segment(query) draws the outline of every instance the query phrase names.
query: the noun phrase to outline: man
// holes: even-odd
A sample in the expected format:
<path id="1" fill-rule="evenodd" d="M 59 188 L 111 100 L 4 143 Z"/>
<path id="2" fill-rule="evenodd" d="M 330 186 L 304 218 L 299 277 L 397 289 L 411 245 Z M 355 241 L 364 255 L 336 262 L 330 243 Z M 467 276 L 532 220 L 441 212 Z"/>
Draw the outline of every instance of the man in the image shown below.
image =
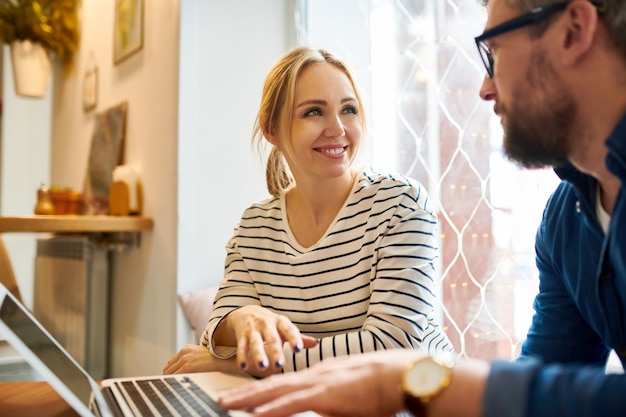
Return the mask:
<path id="1" fill-rule="evenodd" d="M 526 167 L 553 166 L 563 181 L 548 202 L 536 238 L 537 265 L 540 271 L 540 290 L 534 305 L 536 312 L 518 362 L 495 361 L 490 365 L 466 359 L 453 366 L 410 352 L 391 351 L 325 362 L 304 372 L 274 377 L 222 395 L 221 404 L 233 408 L 253 408 L 258 416 L 281 416 L 309 408 L 325 415 L 366 416 L 392 415 L 406 407 L 419 416 L 626 416 L 626 374 L 606 375 L 603 366 L 612 348 L 626 362 L 626 194 L 619 193 L 626 176 L 626 0 L 488 0 L 487 30 L 475 40 L 488 73 L 480 92 L 481 98 L 495 102 L 494 110 L 502 119 L 505 155 Z"/>

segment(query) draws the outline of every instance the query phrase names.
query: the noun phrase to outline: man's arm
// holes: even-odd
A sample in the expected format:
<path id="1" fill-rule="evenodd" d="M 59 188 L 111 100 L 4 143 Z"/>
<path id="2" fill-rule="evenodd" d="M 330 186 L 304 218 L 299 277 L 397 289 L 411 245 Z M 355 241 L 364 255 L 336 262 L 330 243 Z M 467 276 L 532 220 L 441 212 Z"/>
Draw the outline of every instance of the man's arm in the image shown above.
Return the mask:
<path id="1" fill-rule="evenodd" d="M 535 299 L 533 307 L 535 311 L 530 329 L 522 347 L 521 357 L 537 357 L 547 363 L 583 362 L 590 364 L 603 364 L 606 360 L 609 351 L 593 327 L 593 320 L 603 321 L 596 303 L 589 298 L 596 284 L 594 279 L 602 245 L 601 234 L 596 234 L 582 226 L 575 227 L 564 223 L 572 222 L 571 216 L 582 216 L 566 210 L 575 211 L 577 197 L 571 185 L 562 183 L 548 201 L 535 240 L 536 263 L 539 271 L 539 292 Z"/>
<path id="2" fill-rule="evenodd" d="M 531 359 L 513 362 L 497 361 L 491 364 L 479 360 L 460 359 L 453 369 L 450 384 L 425 405 L 426 417 L 508 417 L 565 416 L 614 417 L 626 415 L 626 374 L 606 375 L 601 367 L 547 364 Z M 287 417 L 297 412 L 314 411 L 323 415 L 346 416 L 379 416 L 392 415 L 406 408 L 405 396 L 401 388 L 402 376 L 408 365 L 424 355 L 412 350 L 388 350 L 326 360 L 303 371 L 275 375 L 220 394 L 220 405 L 230 409 L 252 409 L 255 417 Z"/>
<path id="3" fill-rule="evenodd" d="M 303 371 L 275 375 L 221 394 L 220 401 L 222 406 L 232 409 L 254 409 L 253 415 L 261 417 L 287 417 L 298 412 L 313 411 L 324 415 L 347 416 L 378 416 L 392 415 L 406 408 L 405 396 L 401 388 L 402 376 L 408 365 L 424 355 L 413 350 L 403 349 L 388 350 L 337 358 L 331 358 Z M 428 416 L 458 416 L 477 417 L 482 415 L 482 397 L 489 370 L 488 364 L 480 361 L 460 360 L 452 370 L 451 384 L 429 402 L 426 406 Z"/>

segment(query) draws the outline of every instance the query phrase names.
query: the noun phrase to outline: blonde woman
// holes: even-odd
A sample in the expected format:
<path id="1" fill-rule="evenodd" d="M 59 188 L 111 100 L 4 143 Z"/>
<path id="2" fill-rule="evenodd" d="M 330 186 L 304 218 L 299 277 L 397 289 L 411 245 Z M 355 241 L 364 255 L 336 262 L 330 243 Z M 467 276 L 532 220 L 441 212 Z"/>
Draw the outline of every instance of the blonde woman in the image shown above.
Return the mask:
<path id="1" fill-rule="evenodd" d="M 357 168 L 356 160 L 364 139 L 365 121 L 362 101 L 350 71 L 345 64 L 327 51 L 301 47 L 288 52 L 272 69 L 266 79 L 254 134 L 255 144 L 271 146 L 267 167 L 267 184 L 271 197 L 248 208 L 243 214 L 227 247 L 225 274 L 216 297 L 212 315 L 199 344 L 186 346 L 165 366 L 164 373 L 173 373 L 241 369 L 258 376 L 306 368 L 327 358 L 394 348 L 423 349 L 433 353 L 452 351 L 452 346 L 433 319 L 433 307 L 436 303 L 437 219 L 427 192 L 418 182 L 406 177 Z"/>

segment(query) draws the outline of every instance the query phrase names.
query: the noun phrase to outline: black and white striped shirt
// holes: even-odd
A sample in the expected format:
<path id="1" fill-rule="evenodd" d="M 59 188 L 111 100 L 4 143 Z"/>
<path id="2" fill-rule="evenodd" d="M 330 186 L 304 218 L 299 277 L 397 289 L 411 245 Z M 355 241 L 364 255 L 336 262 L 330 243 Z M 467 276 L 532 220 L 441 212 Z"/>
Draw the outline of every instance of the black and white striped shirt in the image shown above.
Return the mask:
<path id="1" fill-rule="evenodd" d="M 421 348 L 432 353 L 451 352 L 454 348 L 433 319 L 433 307 L 436 302 L 435 287 L 438 252 L 437 221 L 427 191 L 416 181 L 406 177 L 380 174 L 367 169 L 359 175 L 344 205 L 321 239 L 313 246 L 305 248 L 298 244 L 291 232 L 286 215 L 284 195 L 253 205 L 245 211 L 227 247 L 225 274 L 216 297 L 213 312 L 201 340 L 215 356 L 224 358 L 234 355 L 234 349 L 217 349 L 209 343 L 220 320 L 233 310 L 244 305 L 256 304 L 288 317 L 303 333 L 319 339 L 318 346 L 294 354 L 289 346 L 285 346 L 285 371 L 297 370 L 315 364 L 324 358 L 391 348 Z"/>

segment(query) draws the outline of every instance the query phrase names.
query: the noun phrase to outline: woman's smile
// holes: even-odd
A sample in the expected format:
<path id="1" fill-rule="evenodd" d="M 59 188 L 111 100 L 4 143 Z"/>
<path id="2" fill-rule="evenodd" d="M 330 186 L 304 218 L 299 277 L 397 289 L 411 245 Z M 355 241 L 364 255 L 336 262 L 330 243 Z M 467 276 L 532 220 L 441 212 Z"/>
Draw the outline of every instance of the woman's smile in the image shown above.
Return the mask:
<path id="1" fill-rule="evenodd" d="M 346 146 L 326 146 L 324 147 L 320 147 L 314 148 L 314 150 L 325 155 L 326 156 L 335 157 L 339 157 L 345 155 L 348 147 Z"/>

